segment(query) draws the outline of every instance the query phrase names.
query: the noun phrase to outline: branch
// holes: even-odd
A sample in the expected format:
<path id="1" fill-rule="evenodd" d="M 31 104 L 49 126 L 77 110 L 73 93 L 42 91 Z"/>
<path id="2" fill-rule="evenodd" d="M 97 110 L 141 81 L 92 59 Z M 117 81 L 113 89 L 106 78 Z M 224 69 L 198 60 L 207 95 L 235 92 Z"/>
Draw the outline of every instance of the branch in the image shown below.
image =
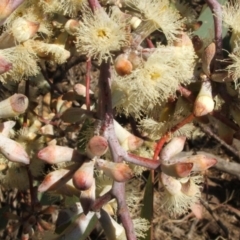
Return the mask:
<path id="1" fill-rule="evenodd" d="M 98 112 L 99 116 L 102 121 L 102 127 L 104 136 L 107 138 L 114 162 L 121 162 L 122 160 L 115 150 L 112 144 L 112 138 L 114 143 L 119 145 L 114 131 L 113 120 L 113 116 L 111 99 L 110 80 L 111 76 L 110 71 L 110 62 L 103 62 L 100 67 L 99 88 L 99 107 Z M 116 199 L 118 203 L 118 214 L 125 230 L 126 234 L 128 240 L 137 240 L 134 230 L 132 219 L 131 219 L 129 210 L 127 206 L 125 192 L 125 183 L 121 183 L 114 181 L 112 192 L 113 195 Z"/>
<path id="2" fill-rule="evenodd" d="M 222 11 L 221 6 L 217 0 L 206 0 L 206 2 L 211 10 L 213 14 L 214 22 L 215 39 L 216 49 L 216 53 L 214 59 L 214 71 L 219 69 L 220 68 L 218 63 L 215 61 L 223 58 L 222 53 Z"/>
<path id="3" fill-rule="evenodd" d="M 238 158 L 240 159 L 240 152 L 238 151 L 234 148 L 228 144 L 220 138 L 207 126 L 201 123 L 198 123 L 198 124 L 202 131 L 214 138 L 216 140 L 223 146 L 227 149 Z"/>

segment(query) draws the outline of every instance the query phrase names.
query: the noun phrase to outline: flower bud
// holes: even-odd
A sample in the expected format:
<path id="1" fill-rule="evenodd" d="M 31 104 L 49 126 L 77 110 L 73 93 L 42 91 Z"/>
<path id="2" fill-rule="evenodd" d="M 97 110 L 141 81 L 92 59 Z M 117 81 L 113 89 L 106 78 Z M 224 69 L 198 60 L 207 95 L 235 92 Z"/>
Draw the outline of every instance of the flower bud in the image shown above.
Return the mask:
<path id="1" fill-rule="evenodd" d="M 126 238 L 125 231 L 122 225 L 116 222 L 105 210 L 101 208 L 100 213 L 98 217 L 101 225 L 108 240 L 109 239 L 118 239 L 125 240 Z"/>
<path id="2" fill-rule="evenodd" d="M 186 137 L 182 136 L 178 137 L 174 137 L 162 150 L 160 154 L 160 159 L 164 161 L 168 160 L 173 156 L 179 153 L 183 150 L 186 139 Z"/>
<path id="3" fill-rule="evenodd" d="M 119 141 L 121 146 L 127 151 L 133 151 L 140 147 L 143 143 L 144 142 L 142 139 L 135 136 L 129 132 L 124 128 L 116 121 L 114 119 L 114 128 L 118 141 Z"/>
<path id="4" fill-rule="evenodd" d="M 172 177 L 167 175 L 163 173 L 161 173 L 161 179 L 162 183 L 167 191 L 172 195 L 176 195 L 180 193 L 181 191 L 182 186 L 180 182 Z"/>
<path id="5" fill-rule="evenodd" d="M 133 70 L 139 67 L 140 66 L 142 66 L 144 61 L 141 55 L 140 57 L 139 54 L 137 51 L 131 51 L 128 55 L 128 59 L 132 64 Z"/>
<path id="6" fill-rule="evenodd" d="M 76 83 L 78 84 L 75 84 L 73 89 L 76 94 L 80 96 L 86 97 L 86 86 L 82 85 L 84 84 Z M 89 90 L 89 94 L 94 94 L 90 89 Z"/>
<path id="7" fill-rule="evenodd" d="M 120 54 L 115 60 L 114 65 L 115 69 L 118 74 L 118 75 L 123 76 L 128 75 L 132 72 L 133 68 L 132 63 L 128 60 L 128 56 L 125 54 Z"/>
<path id="8" fill-rule="evenodd" d="M 105 174 L 113 179 L 118 182 L 123 182 L 127 181 L 133 177 L 133 173 L 129 166 L 127 164 L 123 163 L 116 163 L 108 161 L 101 159 L 97 159 L 96 162 L 96 167 L 104 172 Z"/>
<path id="9" fill-rule="evenodd" d="M 10 133 L 10 132 L 15 125 L 17 123 L 14 121 L 6 121 L 2 123 L 0 123 L 0 132 L 3 136 L 8 137 L 9 137 Z"/>
<path id="10" fill-rule="evenodd" d="M 77 33 L 78 29 L 80 26 L 80 25 L 79 21 L 78 21 L 74 19 L 69 19 L 65 24 L 64 28 L 68 34 L 73 35 L 75 35 Z"/>
<path id="11" fill-rule="evenodd" d="M 106 153 L 108 149 L 108 143 L 106 139 L 104 137 L 100 136 L 93 136 L 89 141 L 86 148 L 86 152 L 89 157 L 90 158 L 94 158 L 96 156 L 100 157 Z"/>
<path id="12" fill-rule="evenodd" d="M 194 103 L 194 107 L 193 112 L 196 117 L 204 116 L 205 115 L 213 111 L 214 107 L 214 102 L 212 96 L 212 89 L 210 81 L 204 81 L 202 83 L 200 91 Z"/>
<path id="13" fill-rule="evenodd" d="M 35 35 L 39 28 L 40 24 L 38 23 L 29 21 L 21 17 L 15 19 L 12 25 L 12 33 L 16 41 L 20 42 L 20 43 L 30 39 Z"/>
<path id="14" fill-rule="evenodd" d="M 164 208 L 168 210 L 170 213 L 177 214 L 183 214 L 187 212 L 192 205 L 199 201 L 200 195 L 201 197 L 200 186 L 196 184 L 198 184 L 201 182 L 199 177 L 200 176 L 181 179 L 176 179 L 164 174 L 165 173 L 161 173 L 161 180 L 163 184 L 165 189 L 164 194 L 162 201 Z M 184 189 L 184 184 L 186 184 L 186 189 Z"/>
<path id="15" fill-rule="evenodd" d="M 166 174 L 173 177 L 180 178 L 186 177 L 189 176 L 190 172 L 191 172 L 193 167 L 193 163 L 184 163 L 180 162 L 178 163 L 172 164 L 170 165 L 166 164 L 162 164 L 161 166 L 161 170 Z"/>
<path id="16" fill-rule="evenodd" d="M 28 99 L 25 95 L 21 94 L 15 94 L 10 97 L 0 102 L 0 118 L 4 118 L 15 117 L 25 112 L 28 106 Z"/>
<path id="17" fill-rule="evenodd" d="M 94 168 L 94 162 L 92 161 L 87 161 L 89 162 L 84 162 L 80 168 L 74 173 L 73 178 L 73 183 L 76 188 L 81 191 L 84 191 L 90 189 L 93 184 L 94 180 L 93 174 Z"/>
<path id="18" fill-rule="evenodd" d="M 69 181 L 75 171 L 79 168 L 79 164 L 74 164 L 66 168 L 53 171 L 46 175 L 42 183 L 38 186 L 38 190 L 39 192 L 52 191 L 56 190 L 62 187 L 65 183 Z"/>
<path id="19" fill-rule="evenodd" d="M 192 171 L 196 172 L 203 171 L 204 171 L 213 166 L 217 163 L 217 160 L 215 158 L 208 156 L 206 155 L 208 154 L 196 154 L 198 155 L 193 155 L 188 158 L 187 161 L 193 163 L 193 166 Z"/>
<path id="20" fill-rule="evenodd" d="M 38 152 L 38 158 L 50 164 L 54 164 L 63 162 L 68 161 L 74 161 L 81 162 L 82 160 L 82 156 L 78 151 L 71 148 L 62 146 L 54 145 L 49 145 Z"/>
<path id="21" fill-rule="evenodd" d="M 24 2 L 24 0 L 11 0 L 13 1 L 5 0 L 1 0 L 0 3 L 0 27 L 3 24 L 6 19 L 18 6 Z"/>
<path id="22" fill-rule="evenodd" d="M 0 74 L 2 74 L 11 70 L 12 68 L 12 63 L 9 62 L 5 59 L 6 58 L 0 55 Z"/>
<path id="23" fill-rule="evenodd" d="M 192 171 L 195 172 L 204 171 L 213 166 L 217 163 L 217 161 L 212 155 L 202 152 L 197 152 L 197 155 L 191 155 L 187 153 L 183 152 L 182 152 L 170 159 L 171 164 L 180 163 L 191 163 L 193 164 Z"/>
<path id="24" fill-rule="evenodd" d="M 208 76 L 211 74 L 210 70 L 210 66 L 211 62 L 213 59 L 215 55 L 216 50 L 216 46 L 214 42 L 213 42 L 207 46 L 204 50 L 202 54 L 202 69 L 204 73 Z"/>
<path id="25" fill-rule="evenodd" d="M 181 181 L 182 187 L 181 191 L 186 195 L 191 197 L 199 195 L 200 198 L 200 192 L 199 188 L 200 188 L 199 184 L 202 183 L 203 177 L 201 176 L 195 176 L 187 178 L 179 179 L 180 183 Z"/>
<path id="26" fill-rule="evenodd" d="M 130 21 L 131 28 L 134 30 L 141 24 L 142 20 L 140 18 L 133 16 Z"/>
<path id="27" fill-rule="evenodd" d="M 197 219 L 202 219 L 203 217 L 203 206 L 199 203 L 195 203 L 191 205 L 191 209 L 193 213 Z"/>
<path id="28" fill-rule="evenodd" d="M 28 154 L 26 153 L 24 149 L 20 144 L 13 140 L 8 138 L 3 135 L 0 134 L 0 151 L 7 159 L 11 161 L 20 163 L 29 164 L 30 159 L 29 158 Z"/>

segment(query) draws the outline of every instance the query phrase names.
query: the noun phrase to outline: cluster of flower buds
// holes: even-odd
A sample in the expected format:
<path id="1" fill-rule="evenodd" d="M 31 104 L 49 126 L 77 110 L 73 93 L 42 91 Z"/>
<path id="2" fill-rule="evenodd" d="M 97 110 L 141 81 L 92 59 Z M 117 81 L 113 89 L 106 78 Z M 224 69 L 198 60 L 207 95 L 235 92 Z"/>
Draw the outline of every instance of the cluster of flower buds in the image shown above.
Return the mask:
<path id="1" fill-rule="evenodd" d="M 23 146 L 17 142 L 9 138 L 10 133 L 9 135 L 10 130 L 14 127 L 15 123 L 16 122 L 10 121 L 1 124 L 2 128 L 1 127 L 0 140 L 0 152 L 10 161 L 19 163 L 28 164 L 30 163 L 30 159 Z M 0 102 L 0 118 L 6 118 L 19 116 L 21 114 L 25 112 L 28 106 L 28 99 L 25 95 L 19 94 L 15 94 L 10 97 Z"/>
<path id="2" fill-rule="evenodd" d="M 193 173 L 202 172 L 206 170 L 216 164 L 216 159 L 213 158 L 204 153 L 200 152 L 195 155 L 191 153 L 182 152 L 186 138 L 184 137 L 175 137 L 163 148 L 160 154 L 161 164 L 161 181 L 163 185 L 164 189 L 163 200 L 163 204 L 170 213 L 176 215 L 184 214 L 188 209 L 193 208 L 198 202 L 201 195 L 200 188 L 200 184 L 202 181 L 202 177 L 199 175 L 193 175 Z"/>
<path id="3" fill-rule="evenodd" d="M 74 149 L 67 147 L 55 145 L 49 145 L 38 152 L 38 158 L 50 164 L 57 164 L 65 162 L 68 162 L 69 166 L 56 170 L 46 175 L 43 181 L 38 188 L 38 192 L 53 191 L 58 191 L 65 187 L 72 178 L 73 187 L 81 192 L 80 200 L 85 214 L 88 212 L 95 198 L 95 188 L 94 167 L 95 167 L 102 171 L 107 176 L 118 182 L 123 182 L 127 181 L 133 177 L 133 172 L 127 164 L 123 163 L 116 163 L 98 158 L 102 156 L 108 151 L 108 142 L 103 136 L 93 136 L 88 142 L 86 146 L 86 156 Z"/>

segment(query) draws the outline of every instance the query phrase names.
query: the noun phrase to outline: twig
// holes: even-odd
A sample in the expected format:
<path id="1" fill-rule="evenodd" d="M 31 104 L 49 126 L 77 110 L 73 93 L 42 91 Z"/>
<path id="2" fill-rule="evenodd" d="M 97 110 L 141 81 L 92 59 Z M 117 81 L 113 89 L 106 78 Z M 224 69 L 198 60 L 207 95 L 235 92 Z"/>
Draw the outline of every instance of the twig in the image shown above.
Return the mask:
<path id="1" fill-rule="evenodd" d="M 217 164 L 213 167 L 219 170 L 236 176 L 240 179 L 240 164 L 238 163 L 233 162 L 229 162 L 222 158 L 218 156 L 214 155 L 213 155 L 217 161 Z"/>
<path id="2" fill-rule="evenodd" d="M 211 10 L 213 14 L 214 23 L 215 39 L 216 49 L 216 53 L 214 59 L 214 71 L 218 70 L 220 67 L 219 68 L 219 63 L 216 62 L 216 60 L 222 59 L 222 11 L 221 6 L 217 0 L 206 0 L 206 2 Z"/>
<path id="3" fill-rule="evenodd" d="M 91 208 L 93 212 L 94 211 L 98 211 L 107 203 L 113 198 L 112 192 L 111 190 L 109 191 L 100 197 L 95 200 L 94 203 Z"/>
<path id="4" fill-rule="evenodd" d="M 198 124 L 202 131 L 206 133 L 215 139 L 223 146 L 233 153 L 234 155 L 240 159 L 240 152 L 238 151 L 228 144 L 223 140 L 216 135 L 209 127 L 201 123 L 198 123 Z"/>
<path id="5" fill-rule="evenodd" d="M 199 219 L 194 219 L 192 223 L 189 231 L 187 235 L 187 239 L 193 239 L 193 234 L 196 229 L 196 226 L 199 221 Z"/>
<path id="6" fill-rule="evenodd" d="M 229 236 L 229 232 L 227 228 L 218 217 L 212 210 L 208 204 L 208 203 L 201 199 L 200 200 L 201 203 L 205 208 L 211 215 L 216 222 L 223 231 L 227 237 Z"/>

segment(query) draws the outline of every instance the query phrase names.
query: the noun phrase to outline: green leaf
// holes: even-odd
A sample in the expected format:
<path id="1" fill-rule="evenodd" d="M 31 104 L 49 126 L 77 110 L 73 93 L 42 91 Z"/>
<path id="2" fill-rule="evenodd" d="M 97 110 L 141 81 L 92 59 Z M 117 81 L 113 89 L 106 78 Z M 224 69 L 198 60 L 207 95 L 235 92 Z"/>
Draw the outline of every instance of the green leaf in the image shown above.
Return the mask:
<path id="1" fill-rule="evenodd" d="M 38 192 L 38 199 L 42 205 L 50 205 L 55 204 L 55 203 L 60 201 L 61 199 L 61 197 L 59 196 L 52 195 L 49 193 L 47 193 L 43 192 L 45 193 Z"/>
<path id="2" fill-rule="evenodd" d="M 198 21 L 201 21 L 202 23 L 201 27 L 197 30 L 193 32 L 195 34 L 193 35 L 198 35 L 201 39 L 208 38 L 209 38 L 209 34 L 213 33 L 213 38 L 214 36 L 214 26 L 213 15 L 210 8 L 205 4 L 198 19 Z M 222 37 L 225 37 L 227 33 L 228 29 L 227 28 L 223 26 L 222 33 Z M 218 2 L 222 5 L 224 5 L 227 0 L 218 0 Z"/>
<path id="3" fill-rule="evenodd" d="M 141 218 L 145 218 L 146 219 L 151 223 L 153 215 L 153 188 L 152 177 L 152 173 L 150 170 L 150 172 L 147 183 L 145 187 L 145 191 L 143 201 L 143 205 L 144 205 L 141 212 Z M 141 238 L 143 240 L 151 240 L 152 238 L 151 233 L 151 229 L 150 227 L 147 233 L 147 237 L 143 239 Z"/>

